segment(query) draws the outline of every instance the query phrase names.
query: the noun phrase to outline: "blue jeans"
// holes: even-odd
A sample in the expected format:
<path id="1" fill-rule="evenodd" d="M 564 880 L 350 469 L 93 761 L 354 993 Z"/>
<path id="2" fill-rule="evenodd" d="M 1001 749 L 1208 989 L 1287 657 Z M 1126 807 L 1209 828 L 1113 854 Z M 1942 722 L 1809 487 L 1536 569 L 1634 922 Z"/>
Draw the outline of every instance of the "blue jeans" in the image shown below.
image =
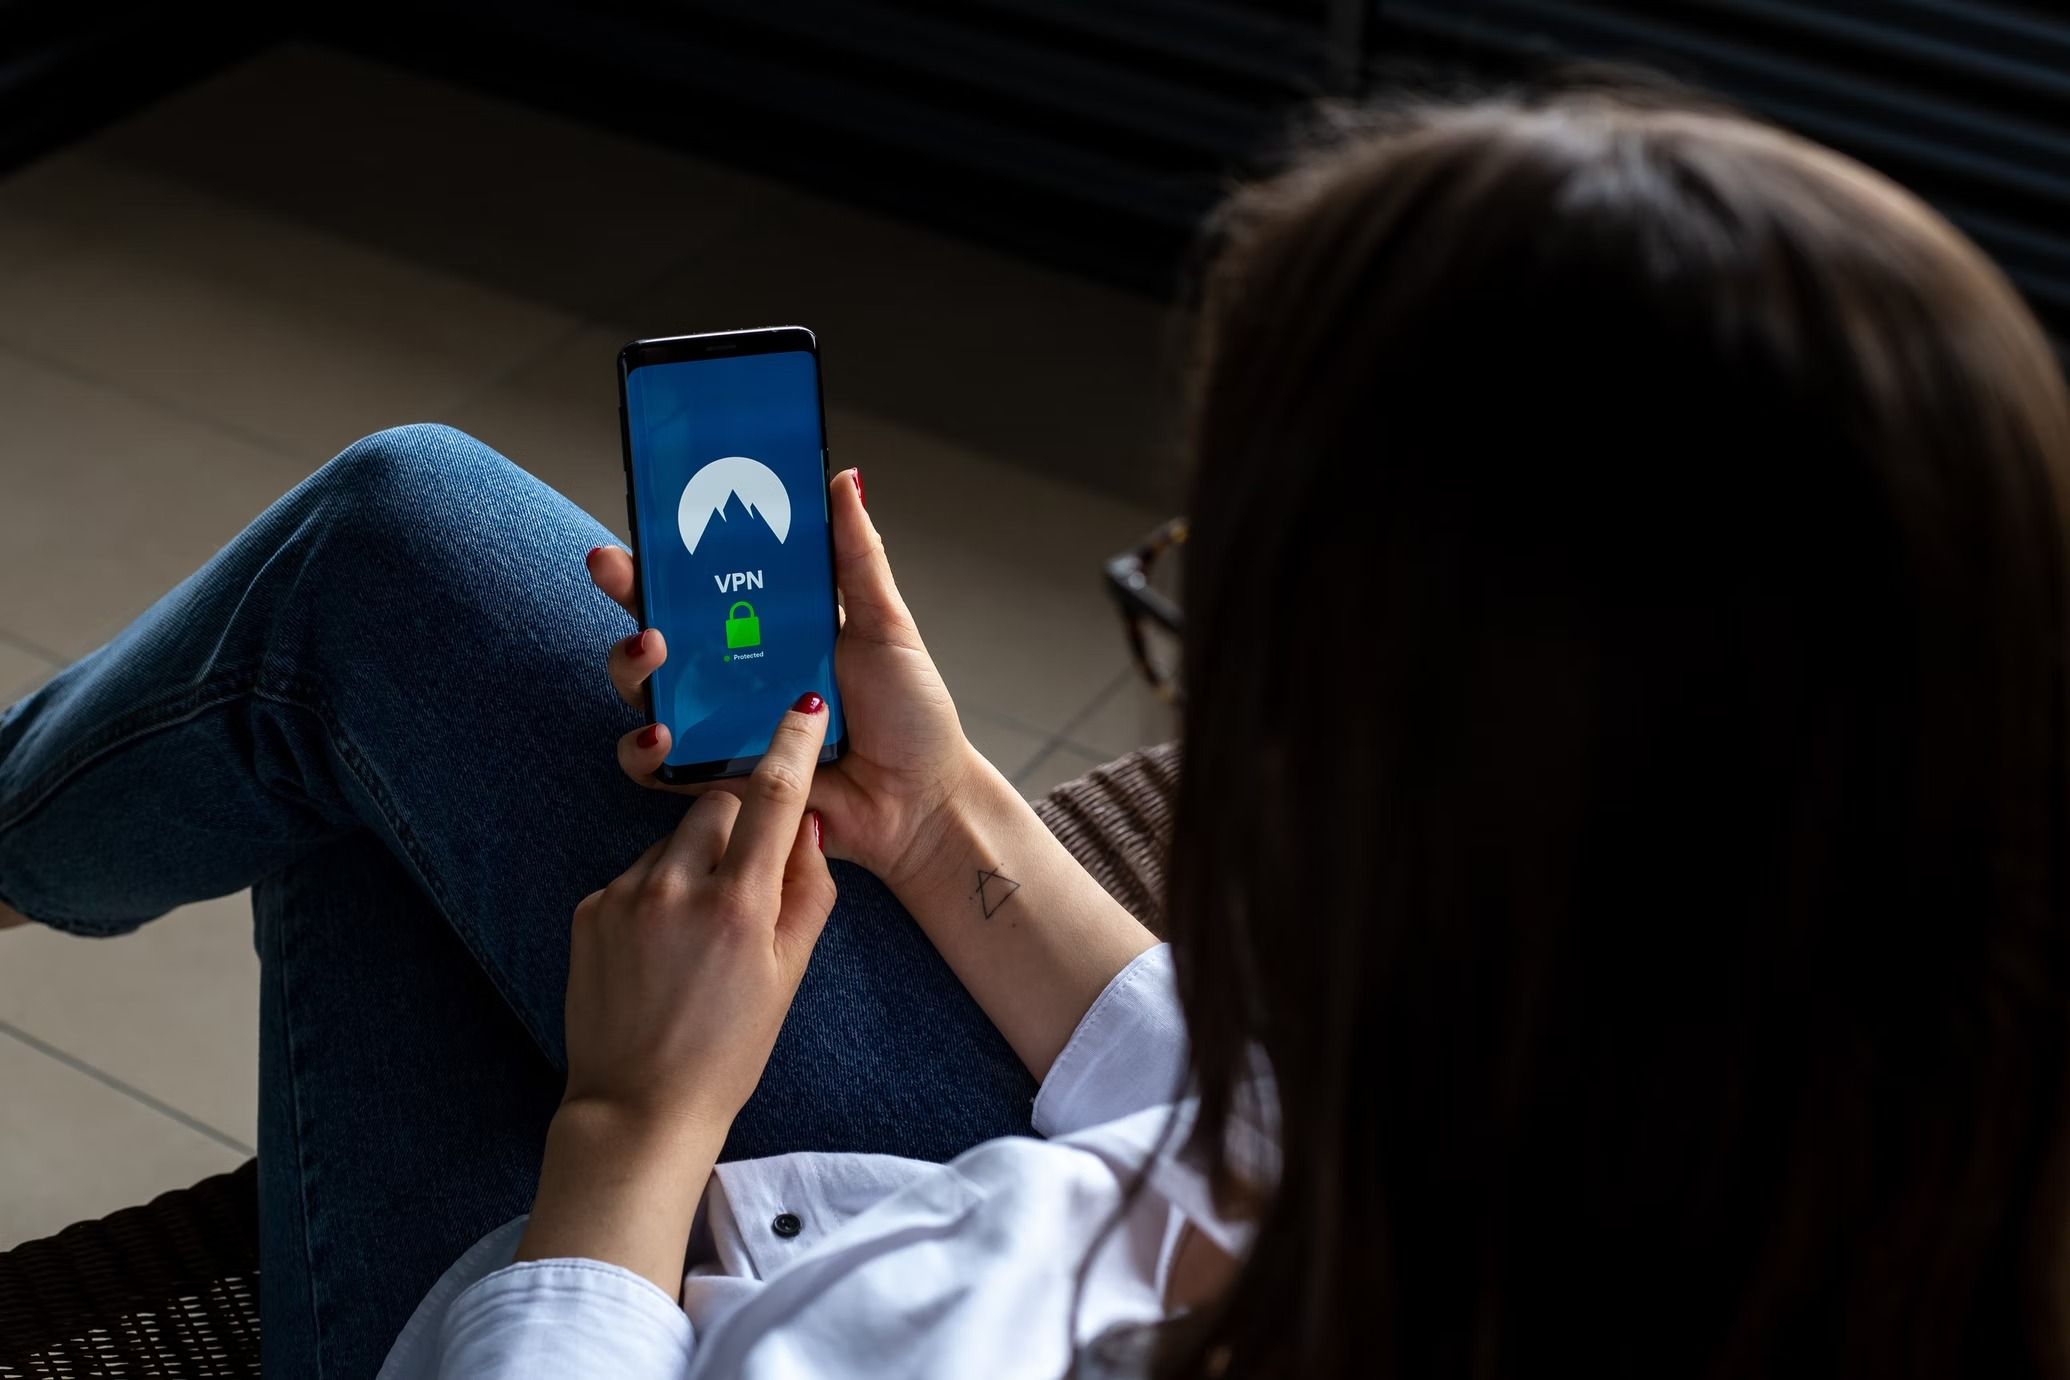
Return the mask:
<path id="1" fill-rule="evenodd" d="M 583 553 L 611 535 L 573 505 L 480 443 L 448 428 L 415 425 L 370 436 L 322 467 L 117 637 L 0 716 L 0 899 L 41 922 L 85 936 L 118 935 L 181 904 L 251 886 L 263 973 L 260 1144 L 264 1344 L 268 1374 L 335 1379 L 371 1375 L 416 1302 L 453 1259 L 487 1230 L 527 1209 L 565 1066 L 562 1020 L 571 909 L 678 821 L 687 800 L 640 789 L 618 773 L 612 741 L 639 721 L 607 684 L 604 650 L 634 624 L 587 582 Z M 992 1136 L 1029 1133 L 1032 1079 L 895 899 L 867 872 L 836 864 L 840 897 L 757 1092 L 732 1128 L 725 1159 L 807 1150 L 871 1151 L 942 1160 Z"/>

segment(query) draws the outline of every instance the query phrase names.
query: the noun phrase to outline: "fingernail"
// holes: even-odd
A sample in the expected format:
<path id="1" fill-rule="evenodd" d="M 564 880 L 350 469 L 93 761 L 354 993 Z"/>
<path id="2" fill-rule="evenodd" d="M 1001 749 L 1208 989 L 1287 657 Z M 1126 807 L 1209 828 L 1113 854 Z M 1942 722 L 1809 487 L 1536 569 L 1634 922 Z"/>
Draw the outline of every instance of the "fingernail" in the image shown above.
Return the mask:
<path id="1" fill-rule="evenodd" d="M 639 733 L 637 741 L 639 748 L 650 750 L 658 744 L 660 736 L 660 729 L 658 725 L 649 725 Z"/>
<path id="2" fill-rule="evenodd" d="M 627 637 L 622 644 L 625 652 L 629 658 L 636 659 L 643 655 L 644 647 L 645 629 Z"/>
<path id="3" fill-rule="evenodd" d="M 821 852 L 825 853 L 822 818 L 818 811 L 813 811 L 810 815 L 814 839 L 816 844 Z"/>
<path id="4" fill-rule="evenodd" d="M 820 693 L 808 691 L 797 700 L 792 707 L 793 711 L 809 715 L 820 713 L 826 704 Z"/>
<path id="5" fill-rule="evenodd" d="M 858 466 L 850 471 L 858 496 L 859 502 L 866 504 L 866 496 L 862 472 Z"/>
<path id="6" fill-rule="evenodd" d="M 585 556 L 585 564 L 589 563 L 599 551 L 603 549 L 600 545 L 589 548 Z"/>

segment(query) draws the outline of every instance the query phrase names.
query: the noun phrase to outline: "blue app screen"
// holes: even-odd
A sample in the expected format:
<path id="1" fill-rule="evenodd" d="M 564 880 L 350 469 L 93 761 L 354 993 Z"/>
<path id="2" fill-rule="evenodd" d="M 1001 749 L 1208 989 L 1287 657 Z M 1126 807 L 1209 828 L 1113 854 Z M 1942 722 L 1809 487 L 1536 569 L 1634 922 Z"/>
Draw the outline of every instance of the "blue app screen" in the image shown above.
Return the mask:
<path id="1" fill-rule="evenodd" d="M 733 761 L 762 755 L 781 713 L 806 691 L 818 691 L 828 702 L 827 744 L 838 741 L 843 723 L 831 665 L 836 624 L 815 356 L 807 351 L 785 351 L 642 365 L 627 373 L 625 388 L 641 570 L 648 619 L 667 639 L 667 659 L 652 681 L 655 715 L 672 733 L 670 765 Z"/>

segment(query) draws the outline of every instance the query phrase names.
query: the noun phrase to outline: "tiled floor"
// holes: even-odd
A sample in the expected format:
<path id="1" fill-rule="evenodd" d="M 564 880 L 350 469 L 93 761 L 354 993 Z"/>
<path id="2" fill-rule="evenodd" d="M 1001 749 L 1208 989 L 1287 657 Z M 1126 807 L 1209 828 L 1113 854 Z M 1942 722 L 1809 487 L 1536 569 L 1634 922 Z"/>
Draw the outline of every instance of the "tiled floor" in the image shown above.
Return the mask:
<path id="1" fill-rule="evenodd" d="M 669 154 L 441 84 L 318 52 L 288 49 L 265 56 L 0 183 L 0 704 L 97 645 L 295 481 L 355 436 L 401 420 L 444 420 L 477 433 L 623 529 L 610 363 L 617 344 L 635 334 L 803 319 L 826 340 L 832 449 L 868 471 L 872 506 L 911 602 L 978 745 L 1032 794 L 1134 745 L 1169 735 L 1169 724 L 1134 683 L 1099 582 L 1099 561 L 1148 530 L 1175 490 L 1162 420 L 1170 375 L 1163 310 L 1148 303 L 728 168 Z M 196 903 L 130 937 L 97 944 L 34 931 L 0 933 L 0 1248 L 239 1163 L 254 1142 L 256 975 L 243 896 Z"/>

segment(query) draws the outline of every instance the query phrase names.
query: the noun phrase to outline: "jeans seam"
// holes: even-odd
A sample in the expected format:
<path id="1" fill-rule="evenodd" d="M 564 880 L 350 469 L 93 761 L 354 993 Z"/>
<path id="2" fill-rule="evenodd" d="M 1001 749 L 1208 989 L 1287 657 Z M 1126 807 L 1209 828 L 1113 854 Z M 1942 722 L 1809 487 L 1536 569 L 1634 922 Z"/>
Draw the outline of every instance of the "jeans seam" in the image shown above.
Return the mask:
<path id="1" fill-rule="evenodd" d="M 177 697 L 117 718 L 106 734 L 61 756 L 32 790 L 24 793 L 23 803 L 0 819 L 0 835 L 24 823 L 76 776 L 121 749 L 153 734 L 189 721 L 253 688 L 257 671 L 243 668 L 209 677 Z M 23 906 L 2 892 L 0 901 L 37 921 L 82 937 L 110 937 L 134 928 L 130 923 L 78 916 L 57 908 Z"/>
<path id="2" fill-rule="evenodd" d="M 123 922 L 109 922 L 97 919 L 90 920 L 42 907 L 32 907 L 17 899 L 4 889 L 0 889 L 0 905 L 17 912 L 34 922 L 76 937 L 94 939 L 110 938 L 126 932 L 133 927 Z"/>
<path id="3" fill-rule="evenodd" d="M 119 749 L 163 729 L 185 722 L 249 689 L 257 682 L 254 668 L 213 675 L 178 697 L 117 718 L 104 736 L 61 755 L 34 789 L 24 793 L 22 805 L 0 817 L 0 833 L 11 829 L 32 815 L 72 778 Z"/>
<path id="4" fill-rule="evenodd" d="M 472 926 L 459 922 L 446 890 L 412 828 L 379 774 L 338 722 L 327 698 L 304 681 L 287 681 L 276 687 L 254 684 L 253 695 L 314 715 L 339 761 L 372 802 L 378 814 L 403 851 L 411 868 L 451 931 L 457 936 L 543 1054 L 548 1046 L 541 1032 L 535 1029 L 526 1012 L 504 995 L 518 989 L 490 952 L 478 944 Z"/>
<path id="5" fill-rule="evenodd" d="M 283 1052 L 287 1067 L 286 1080 L 291 1106 L 294 1176 L 301 1223 L 305 1277 L 307 1281 L 311 1344 L 317 1380 L 321 1380 L 324 1369 L 323 1309 L 319 1295 L 319 1273 L 317 1269 L 314 1218 L 311 1201 L 311 1167 L 308 1161 L 308 1147 L 312 1142 L 305 1125 L 290 986 L 289 926 L 275 918 L 275 947 Z"/>
<path id="6" fill-rule="evenodd" d="M 451 928 L 502 994 L 516 987 L 491 954 L 478 943 L 471 926 L 456 922 L 449 896 L 386 785 L 342 728 L 327 697 L 311 682 L 291 675 L 269 685 L 259 664 L 215 673 L 178 696 L 116 718 L 94 741 L 63 754 L 16 808 L 0 818 L 0 834 L 26 821 L 77 775 L 124 747 L 195 718 L 243 693 L 314 715 L 342 765 L 367 794 L 404 853 L 415 874 Z M 134 925 L 72 915 L 60 909 L 24 906 L 2 897 L 9 906 L 38 921 L 83 937 L 104 937 L 127 932 Z M 550 1047 L 544 1033 L 536 1029 L 526 1013 L 505 999 L 542 1053 Z"/>

